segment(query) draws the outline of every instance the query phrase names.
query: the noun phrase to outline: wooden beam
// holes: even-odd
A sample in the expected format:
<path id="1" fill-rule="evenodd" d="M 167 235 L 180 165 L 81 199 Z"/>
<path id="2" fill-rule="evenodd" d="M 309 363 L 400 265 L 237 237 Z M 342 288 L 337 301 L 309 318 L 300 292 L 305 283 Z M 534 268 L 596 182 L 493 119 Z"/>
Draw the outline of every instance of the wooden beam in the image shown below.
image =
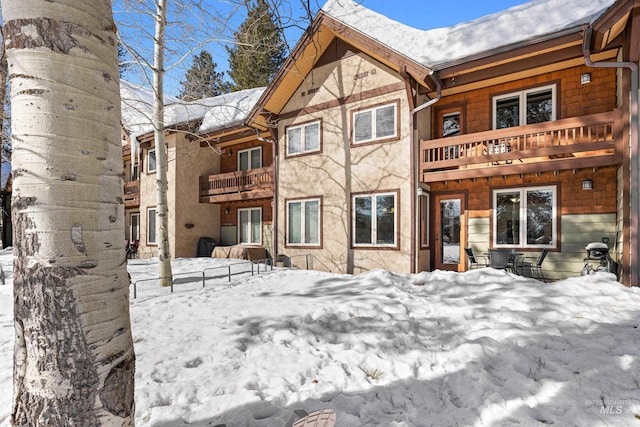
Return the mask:
<path id="1" fill-rule="evenodd" d="M 200 203 L 208 203 L 215 204 L 227 202 L 241 201 L 256 200 L 260 199 L 273 198 L 273 189 L 263 190 L 229 194 L 212 196 L 206 196 L 200 197 Z"/>
<path id="2" fill-rule="evenodd" d="M 480 178 L 487 177 L 505 175 L 514 175 L 524 173 L 546 172 L 550 171 L 574 169 L 593 167 L 601 167 L 613 165 L 619 165 L 621 161 L 620 157 L 613 154 L 607 154 L 605 155 L 575 158 L 553 159 L 542 162 L 535 162 L 523 164 L 498 165 L 490 167 L 423 173 L 421 182 L 426 183 L 462 179 Z"/>
<path id="3" fill-rule="evenodd" d="M 523 79 L 530 77 L 568 68 L 584 65 L 584 58 L 581 57 L 557 63 L 534 68 L 510 74 L 473 82 L 465 85 L 458 85 L 456 80 L 456 85 L 452 87 L 443 88 L 442 92 L 442 96 L 446 96 L 474 90 Z M 593 55 L 591 57 L 594 62 L 608 60 L 616 58 L 617 54 L 617 50 L 611 50 Z M 430 97 L 435 96 L 435 92 L 429 94 Z"/>

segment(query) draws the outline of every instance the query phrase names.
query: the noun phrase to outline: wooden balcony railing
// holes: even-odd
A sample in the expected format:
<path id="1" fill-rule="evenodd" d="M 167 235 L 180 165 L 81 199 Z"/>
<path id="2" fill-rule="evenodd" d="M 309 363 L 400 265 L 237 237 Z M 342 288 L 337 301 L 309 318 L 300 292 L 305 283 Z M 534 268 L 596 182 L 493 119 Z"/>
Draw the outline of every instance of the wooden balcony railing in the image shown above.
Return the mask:
<path id="1" fill-rule="evenodd" d="M 617 164 L 621 162 L 622 156 L 621 132 L 622 115 L 620 110 L 512 128 L 468 134 L 433 140 L 420 140 L 420 164 L 423 182 L 501 175 L 505 174 L 535 172 Z"/>
<path id="2" fill-rule="evenodd" d="M 272 165 L 261 168 L 253 169 L 245 171 L 240 171 L 200 177 L 200 202 L 216 203 L 227 201 L 243 200 L 273 197 L 273 179 L 272 175 L 273 169 Z"/>
<path id="3" fill-rule="evenodd" d="M 124 197 L 125 207 L 138 207 L 140 204 L 140 184 L 139 186 L 140 181 L 136 180 L 137 181 L 132 181 L 124 183 Z"/>

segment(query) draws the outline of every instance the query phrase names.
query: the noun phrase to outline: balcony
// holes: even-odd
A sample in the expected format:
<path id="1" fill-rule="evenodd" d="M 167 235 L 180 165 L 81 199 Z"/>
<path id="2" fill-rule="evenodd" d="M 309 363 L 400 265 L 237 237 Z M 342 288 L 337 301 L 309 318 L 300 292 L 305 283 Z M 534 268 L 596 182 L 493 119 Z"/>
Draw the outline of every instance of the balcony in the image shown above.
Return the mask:
<path id="1" fill-rule="evenodd" d="M 124 200 L 125 208 L 130 208 L 139 207 L 140 203 L 140 184 L 139 186 L 140 180 L 130 181 L 124 184 Z"/>
<path id="2" fill-rule="evenodd" d="M 622 160 L 622 129 L 623 117 L 621 110 L 511 128 L 475 133 L 433 140 L 420 140 L 420 166 L 422 183 L 458 179 L 592 167 L 620 164 Z"/>
<path id="3" fill-rule="evenodd" d="M 258 168 L 245 171 L 240 171 L 200 177 L 200 203 L 220 203 L 225 202 L 269 198 L 273 197 L 273 165 L 268 167 Z"/>

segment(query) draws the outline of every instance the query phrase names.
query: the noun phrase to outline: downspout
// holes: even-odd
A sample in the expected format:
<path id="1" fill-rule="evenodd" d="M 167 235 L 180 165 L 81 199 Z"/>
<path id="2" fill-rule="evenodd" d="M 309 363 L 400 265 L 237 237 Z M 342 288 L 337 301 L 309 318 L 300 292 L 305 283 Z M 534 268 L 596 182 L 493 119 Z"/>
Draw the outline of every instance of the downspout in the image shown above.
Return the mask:
<path id="1" fill-rule="evenodd" d="M 590 27 L 585 30 L 583 37 L 583 44 L 582 48 L 586 66 L 598 68 L 628 68 L 631 72 L 630 117 L 630 161 L 631 167 L 630 190 L 630 216 L 631 221 L 630 244 L 631 248 L 630 267 L 630 286 L 639 286 L 639 266 L 640 243 L 638 236 L 638 232 L 640 207 L 638 180 L 639 176 L 638 145 L 640 142 L 638 139 L 639 133 L 638 101 L 639 79 L 638 64 L 631 62 L 592 62 L 590 58 L 590 46 L 593 29 Z"/>
<path id="2" fill-rule="evenodd" d="M 278 176 L 277 153 L 278 149 L 277 142 L 277 137 L 274 136 L 274 139 L 267 139 L 260 136 L 258 131 L 256 137 L 257 141 L 268 143 L 272 145 L 272 184 L 273 196 L 271 204 L 272 204 L 272 259 L 273 257 L 272 263 L 277 263 L 278 235 L 277 236 L 278 229 L 278 202 Z"/>
<path id="3" fill-rule="evenodd" d="M 441 99 L 442 83 L 437 74 L 432 69 L 430 76 L 436 84 L 436 97 L 417 107 L 410 111 L 410 141 L 411 151 L 410 155 L 411 173 L 411 181 L 410 185 L 412 189 L 413 193 L 411 197 L 412 203 L 413 219 L 411 222 L 411 250 L 410 257 L 413 262 L 412 269 L 412 273 L 418 273 L 418 264 L 419 240 L 417 237 L 417 223 L 419 219 L 419 209 L 420 205 L 416 201 L 418 197 L 418 185 L 417 172 L 418 166 L 415 157 L 415 133 L 414 129 L 415 117 L 417 113 L 435 104 Z M 418 156 L 420 155 L 418 146 Z"/>

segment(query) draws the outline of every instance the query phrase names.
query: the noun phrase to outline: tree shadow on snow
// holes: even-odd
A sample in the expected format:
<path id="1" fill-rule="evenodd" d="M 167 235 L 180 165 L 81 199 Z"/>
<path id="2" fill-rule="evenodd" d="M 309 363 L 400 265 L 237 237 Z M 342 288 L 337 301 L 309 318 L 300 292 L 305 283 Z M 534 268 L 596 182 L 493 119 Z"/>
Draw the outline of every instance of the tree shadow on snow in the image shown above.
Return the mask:
<path id="1" fill-rule="evenodd" d="M 230 333 L 237 337 L 238 348 L 245 352 L 279 331 L 314 338 L 312 345 L 321 348 L 351 341 L 355 337 L 362 337 L 364 353 L 382 355 L 390 360 L 414 360 L 411 373 L 401 380 L 386 382 L 384 368 L 379 379 L 368 378 L 360 366 L 345 366 L 345 361 L 334 360 L 336 369 L 345 369 L 345 377 L 356 376 L 361 390 L 342 386 L 342 390 L 284 406 L 267 398 L 258 403 L 242 405 L 206 420 L 174 420 L 154 425 L 161 427 L 194 426 L 200 427 L 224 424 L 228 426 L 274 427 L 285 426 L 295 409 L 314 410 L 332 408 L 337 414 L 337 426 L 386 426 L 394 424 L 412 426 L 523 425 L 639 425 L 640 409 L 640 312 L 630 310 L 620 314 L 619 320 L 606 323 L 578 315 L 558 316 L 568 299 L 560 292 L 528 293 L 525 288 L 522 292 L 522 307 L 513 306 L 513 298 L 501 300 L 500 295 L 492 298 L 485 293 L 449 294 L 450 305 L 464 298 L 470 314 L 482 322 L 490 309 L 508 317 L 519 310 L 534 306 L 536 315 L 523 316 L 521 326 L 511 319 L 501 332 L 502 324 L 494 322 L 491 328 L 474 330 L 474 336 L 466 336 L 466 323 L 425 309 L 425 316 L 408 316 L 391 323 L 375 316 L 351 316 L 347 313 L 319 312 L 302 319 L 292 316 L 276 316 L 268 318 L 244 317 Z M 334 298 L 355 297 L 361 302 L 370 298 L 361 292 L 348 289 L 349 278 L 333 280 L 318 289 L 290 294 L 302 298 Z M 380 338 L 377 342 L 366 342 L 368 336 Z M 273 375 L 287 377 L 287 373 L 274 371 Z M 416 352 L 423 356 L 414 361 Z M 617 310 L 602 306 L 600 310 Z M 323 381 L 332 381 L 328 374 Z"/>

